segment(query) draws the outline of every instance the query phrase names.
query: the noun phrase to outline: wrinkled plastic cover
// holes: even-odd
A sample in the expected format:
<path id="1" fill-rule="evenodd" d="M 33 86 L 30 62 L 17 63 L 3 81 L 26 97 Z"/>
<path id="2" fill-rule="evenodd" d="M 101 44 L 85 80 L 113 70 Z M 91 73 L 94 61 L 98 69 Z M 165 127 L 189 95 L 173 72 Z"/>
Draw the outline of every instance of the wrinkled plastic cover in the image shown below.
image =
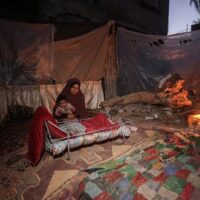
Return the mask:
<path id="1" fill-rule="evenodd" d="M 49 24 L 38 24 L 24 23 L 12 21 L 4 20 L 0 20 L 0 57 L 0 85 L 28 85 L 38 83 L 49 83 L 49 78 L 51 71 L 49 60 L 43 60 L 44 54 L 48 54 L 50 56 L 49 44 L 50 40 L 50 34 L 51 32 Z"/>
<path id="2" fill-rule="evenodd" d="M 155 90 L 158 86 L 158 81 L 169 73 L 178 73 L 185 81 L 184 87 L 189 90 L 191 90 L 198 95 L 200 95 L 200 31 L 197 31 L 167 36 L 153 35 L 142 34 L 131 31 L 122 28 L 118 28 L 117 35 L 116 43 L 117 49 L 118 77 L 117 84 L 118 95 L 123 95 L 138 91 L 150 90 L 151 91 Z"/>
<path id="3" fill-rule="evenodd" d="M 112 22 L 108 22 L 107 24 L 86 34 L 76 37 L 64 40 L 58 41 L 54 43 L 54 67 L 52 75 L 53 79 L 58 83 L 64 83 L 72 77 L 78 77 L 82 81 L 95 80 L 99 80 L 103 78 L 105 74 L 105 69 L 107 65 L 107 59 L 109 40 L 109 32 Z M 48 57 L 45 58 L 48 60 Z"/>

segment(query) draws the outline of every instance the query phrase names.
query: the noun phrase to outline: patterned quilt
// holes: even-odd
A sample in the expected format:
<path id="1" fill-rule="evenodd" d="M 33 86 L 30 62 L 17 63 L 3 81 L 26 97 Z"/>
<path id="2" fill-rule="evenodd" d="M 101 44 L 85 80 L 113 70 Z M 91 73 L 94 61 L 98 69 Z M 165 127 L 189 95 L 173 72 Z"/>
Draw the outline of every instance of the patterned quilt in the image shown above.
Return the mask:
<path id="1" fill-rule="evenodd" d="M 179 138 L 180 134 L 175 134 L 163 133 L 162 139 L 158 138 L 155 145 L 146 149 L 138 149 L 126 156 L 100 164 L 92 168 L 87 170 L 88 175 L 79 185 L 79 189 L 73 194 L 76 199 L 93 200 L 143 200 L 148 199 L 161 200 L 170 199 L 168 200 L 183 199 L 185 200 L 190 199 L 200 199 L 200 167 L 199 134 L 195 136 L 188 133 L 187 138 L 185 136 Z"/>

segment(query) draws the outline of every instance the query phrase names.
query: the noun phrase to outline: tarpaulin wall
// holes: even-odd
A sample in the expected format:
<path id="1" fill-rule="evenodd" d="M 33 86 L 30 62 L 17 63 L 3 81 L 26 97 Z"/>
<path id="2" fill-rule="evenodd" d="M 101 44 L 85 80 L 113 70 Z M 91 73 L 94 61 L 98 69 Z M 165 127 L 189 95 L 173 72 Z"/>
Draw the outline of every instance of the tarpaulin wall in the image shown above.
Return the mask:
<path id="1" fill-rule="evenodd" d="M 51 52 L 49 47 L 50 43 L 50 36 L 51 28 L 49 24 L 33 24 L 23 23 L 5 20 L 0 20 L 0 57 L 0 85 L 27 85 L 34 84 L 47 83 L 50 81 L 51 67 L 49 63 L 49 58 L 52 57 Z M 43 59 L 44 55 L 48 55 L 48 59 Z"/>
<path id="2" fill-rule="evenodd" d="M 108 65 L 107 55 L 110 48 L 108 48 L 110 44 L 110 29 L 112 29 L 113 22 L 109 22 L 105 25 L 95 30 L 81 36 L 70 39 L 55 41 L 57 42 L 51 41 L 52 30 L 50 25 L 31 24 L 15 22 L 4 20 L 0 20 L 0 43 L 1 47 L 0 52 L 0 75 L 1 85 L 26 85 L 35 83 L 38 84 L 45 83 L 47 78 L 54 79 L 58 83 L 66 83 L 66 81 L 72 77 L 78 77 L 81 81 L 96 80 L 102 79 L 105 75 L 105 70 Z"/>
<path id="3" fill-rule="evenodd" d="M 87 108 L 98 108 L 100 103 L 104 98 L 101 79 L 104 79 L 104 83 L 106 87 L 106 99 L 115 95 L 116 75 L 116 69 L 114 45 L 115 33 L 113 32 L 114 28 L 114 22 L 109 22 L 100 28 L 81 36 L 75 38 L 54 42 L 53 37 L 54 31 L 53 26 L 49 25 L 28 24 L 15 22 L 4 20 L 0 20 L 0 45 L 1 43 L 0 55 L 0 122 L 8 113 L 9 107 L 20 106 L 26 106 L 35 109 L 40 105 L 44 105 L 51 111 L 57 96 L 69 78 L 76 77 L 84 83 L 81 87 L 85 95 Z"/>
<path id="4" fill-rule="evenodd" d="M 107 57 L 109 41 L 109 31 L 113 22 L 110 22 L 105 25 L 95 30 L 81 36 L 69 39 L 54 42 L 54 68 L 52 76 L 56 81 L 58 83 L 65 83 L 69 78 L 74 77 L 78 77 L 82 81 L 94 80 L 98 80 L 102 79 L 105 75 L 105 69 L 107 66 Z M 48 53 L 46 59 L 48 61 Z"/>
<path id="5" fill-rule="evenodd" d="M 116 76 L 115 49 L 114 45 L 115 35 L 115 31 L 114 22 L 110 21 L 105 25 L 86 34 L 73 38 L 54 42 L 53 40 L 55 31 L 53 25 L 28 24 L 4 20 L 0 20 L 0 43 L 2 48 L 0 50 L 0 85 L 23 85 L 61 83 L 66 83 L 69 78 L 76 77 L 83 81 L 96 81 L 104 79 L 105 89 L 106 89 L 105 94 L 106 98 L 110 98 L 116 95 Z"/>
<path id="6" fill-rule="evenodd" d="M 105 90 L 105 96 L 107 99 L 116 96 L 116 73 L 117 73 L 115 53 L 115 26 L 113 21 L 109 21 L 108 23 L 101 27 L 81 36 L 69 39 L 54 42 L 53 47 L 54 53 L 53 70 L 52 77 L 57 83 L 61 83 L 66 82 L 69 78 L 74 77 L 78 77 L 82 81 L 96 80 L 100 80 L 104 78 Z M 46 63 L 48 60 L 48 52 L 46 55 Z"/>
<path id="7" fill-rule="evenodd" d="M 154 90 L 157 88 L 159 80 L 164 76 L 170 73 L 178 73 L 181 77 L 185 79 L 185 88 L 191 90 L 198 95 L 200 95 L 200 31 L 191 32 L 182 34 L 171 35 L 167 36 L 151 35 L 142 34 L 134 32 L 121 28 L 119 28 L 117 32 L 116 45 L 118 69 L 117 90 L 118 95 L 123 95 L 138 91 L 147 90 Z"/>

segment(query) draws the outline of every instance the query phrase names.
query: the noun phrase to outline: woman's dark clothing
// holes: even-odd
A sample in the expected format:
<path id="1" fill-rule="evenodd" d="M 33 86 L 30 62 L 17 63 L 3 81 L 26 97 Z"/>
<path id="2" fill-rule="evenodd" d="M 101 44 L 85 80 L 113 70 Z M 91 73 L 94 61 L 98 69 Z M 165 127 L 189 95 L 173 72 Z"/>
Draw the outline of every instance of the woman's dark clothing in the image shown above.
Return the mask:
<path id="1" fill-rule="evenodd" d="M 69 80 L 64 88 L 57 98 L 56 103 L 56 104 L 60 102 L 59 101 L 63 99 L 63 98 L 67 100 L 66 101 L 70 103 L 76 108 L 76 112 L 75 113 L 76 117 L 81 118 L 82 118 L 86 117 L 87 113 L 85 105 L 85 97 L 83 93 L 82 93 L 80 89 L 79 92 L 77 94 L 73 95 L 71 94 L 70 89 L 74 84 L 78 84 L 80 87 L 80 80 L 76 78 L 73 78 Z"/>

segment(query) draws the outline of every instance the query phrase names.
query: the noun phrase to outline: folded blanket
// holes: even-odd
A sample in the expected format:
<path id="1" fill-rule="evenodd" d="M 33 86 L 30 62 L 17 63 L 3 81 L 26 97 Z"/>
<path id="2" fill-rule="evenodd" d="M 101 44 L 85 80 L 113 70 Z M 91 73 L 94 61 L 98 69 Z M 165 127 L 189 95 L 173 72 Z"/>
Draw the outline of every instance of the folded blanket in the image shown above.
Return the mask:
<path id="1" fill-rule="evenodd" d="M 28 151 L 27 156 L 30 161 L 31 164 L 36 166 L 39 161 L 44 150 L 45 138 L 45 120 L 46 120 L 50 121 L 56 125 L 58 125 L 56 121 L 46 108 L 43 106 L 39 106 L 34 113 L 30 128 L 28 142 Z M 49 129 L 51 133 L 54 138 L 66 137 L 66 134 L 58 129 L 57 129 L 51 125 L 49 125 Z"/>
<path id="2" fill-rule="evenodd" d="M 98 130 L 104 130 L 104 131 L 112 128 L 114 129 L 115 127 L 115 129 L 119 128 L 119 124 L 117 123 L 113 123 L 110 119 L 106 117 L 106 115 L 102 113 L 98 113 L 96 116 L 87 120 L 85 120 L 81 122 L 86 128 L 86 132 L 88 133 L 88 132 L 92 133 Z"/>

